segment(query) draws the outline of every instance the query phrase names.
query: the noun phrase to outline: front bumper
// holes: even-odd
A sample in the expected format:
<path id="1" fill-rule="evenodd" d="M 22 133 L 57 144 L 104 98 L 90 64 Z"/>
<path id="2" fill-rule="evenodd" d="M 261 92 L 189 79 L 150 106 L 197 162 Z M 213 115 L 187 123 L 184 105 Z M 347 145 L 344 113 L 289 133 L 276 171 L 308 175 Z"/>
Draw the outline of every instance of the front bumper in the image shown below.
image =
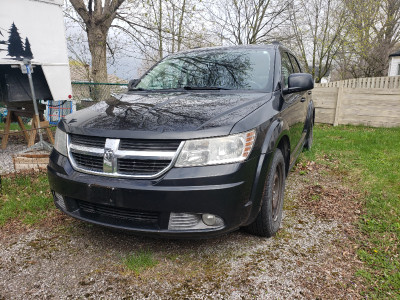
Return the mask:
<path id="1" fill-rule="evenodd" d="M 244 163 L 202 167 L 178 168 L 173 168 L 161 177 L 153 180 L 113 178 L 87 174 L 75 171 L 66 157 L 54 150 L 51 154 L 48 169 L 49 182 L 53 195 L 63 196 L 63 206 L 55 196 L 56 206 L 64 212 L 76 218 L 93 223 L 111 227 L 131 230 L 139 233 L 160 235 L 174 237 L 203 237 L 217 235 L 234 230 L 247 223 L 251 210 L 251 204 L 250 197 L 259 158 L 250 159 Z M 175 213 L 214 214 L 223 219 L 224 225 L 216 229 L 180 230 L 174 230 L 168 229 L 171 212 Z"/>

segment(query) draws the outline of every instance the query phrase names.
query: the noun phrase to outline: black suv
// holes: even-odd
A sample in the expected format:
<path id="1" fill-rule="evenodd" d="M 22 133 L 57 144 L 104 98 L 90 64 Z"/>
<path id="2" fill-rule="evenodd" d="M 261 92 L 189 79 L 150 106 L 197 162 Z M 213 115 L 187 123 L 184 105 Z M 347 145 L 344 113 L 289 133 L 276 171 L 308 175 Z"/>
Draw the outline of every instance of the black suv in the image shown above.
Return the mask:
<path id="1" fill-rule="evenodd" d="M 171 55 L 162 60 L 138 80 L 131 81 L 127 94 L 118 95 L 72 114 L 60 122 L 57 129 L 55 147 L 51 154 L 48 170 L 50 186 L 57 207 L 70 216 L 93 223 L 130 230 L 140 233 L 179 237 L 199 237 L 212 236 L 244 227 L 253 234 L 268 237 L 276 233 L 281 223 L 285 180 L 303 147 L 311 147 L 314 118 L 314 107 L 310 96 L 313 83 L 311 75 L 303 73 L 295 56 L 279 44 L 267 45 L 208 48 L 192 50 Z"/>

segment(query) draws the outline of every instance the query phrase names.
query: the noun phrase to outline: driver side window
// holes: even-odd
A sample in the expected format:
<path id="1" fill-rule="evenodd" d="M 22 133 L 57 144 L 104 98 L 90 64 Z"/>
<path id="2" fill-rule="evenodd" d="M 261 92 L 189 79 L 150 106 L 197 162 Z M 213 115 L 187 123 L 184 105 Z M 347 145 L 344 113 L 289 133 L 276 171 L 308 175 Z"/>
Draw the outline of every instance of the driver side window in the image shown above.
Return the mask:
<path id="1" fill-rule="evenodd" d="M 282 78 L 282 82 L 283 88 L 288 88 L 288 79 L 289 75 L 293 73 L 293 71 L 291 63 L 287 53 L 285 52 L 286 53 L 282 53 L 282 62 L 281 66 Z"/>

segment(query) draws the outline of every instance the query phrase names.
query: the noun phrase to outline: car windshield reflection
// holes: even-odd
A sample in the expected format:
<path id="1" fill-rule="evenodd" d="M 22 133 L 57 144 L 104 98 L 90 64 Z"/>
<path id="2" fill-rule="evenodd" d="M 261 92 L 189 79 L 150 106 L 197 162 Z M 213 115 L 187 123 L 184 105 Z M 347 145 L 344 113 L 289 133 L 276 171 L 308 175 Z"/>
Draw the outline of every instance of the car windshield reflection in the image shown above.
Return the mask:
<path id="1" fill-rule="evenodd" d="M 173 89 L 196 90 L 265 90 L 270 91 L 272 84 L 269 79 L 271 76 L 270 64 L 271 58 L 271 51 L 254 49 L 242 49 L 244 50 L 226 51 L 219 50 L 193 52 L 185 54 L 179 54 L 165 59 L 160 62 L 144 76 L 133 90 L 169 90 Z"/>

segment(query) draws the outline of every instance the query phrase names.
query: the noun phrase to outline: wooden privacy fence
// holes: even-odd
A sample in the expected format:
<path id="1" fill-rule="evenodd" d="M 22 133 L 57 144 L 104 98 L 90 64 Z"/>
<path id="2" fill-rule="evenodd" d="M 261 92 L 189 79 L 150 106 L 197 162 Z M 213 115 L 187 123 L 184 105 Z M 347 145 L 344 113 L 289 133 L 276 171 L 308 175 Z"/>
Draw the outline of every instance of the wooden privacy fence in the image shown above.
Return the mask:
<path id="1" fill-rule="evenodd" d="M 378 127 L 395 127 L 400 126 L 400 76 L 392 76 L 394 77 L 363 78 L 340 81 L 323 84 L 316 84 L 313 93 L 313 99 L 315 104 L 316 112 L 315 121 L 318 123 L 326 123 L 336 125 L 343 124 L 364 125 Z"/>

